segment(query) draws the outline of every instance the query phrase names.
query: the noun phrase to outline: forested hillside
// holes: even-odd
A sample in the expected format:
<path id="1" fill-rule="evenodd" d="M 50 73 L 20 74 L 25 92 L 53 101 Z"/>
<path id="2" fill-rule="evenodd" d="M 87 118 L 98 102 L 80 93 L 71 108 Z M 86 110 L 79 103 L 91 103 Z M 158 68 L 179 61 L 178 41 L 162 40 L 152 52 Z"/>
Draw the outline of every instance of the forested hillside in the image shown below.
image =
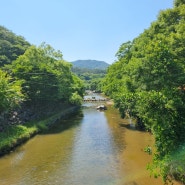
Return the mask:
<path id="1" fill-rule="evenodd" d="M 1 63 L 0 74 L 0 131 L 4 129 L 9 123 L 22 123 L 26 120 L 36 118 L 38 114 L 48 114 L 48 111 L 52 111 L 52 107 L 54 107 L 65 104 L 80 105 L 84 91 L 84 87 L 82 81 L 77 76 L 72 73 L 71 69 L 72 65 L 68 62 L 64 62 L 61 51 L 57 51 L 49 45 L 44 43 L 37 47 L 30 44 L 20 36 L 16 36 L 14 33 L 3 27 L 0 27 L 0 59 Z"/>
<path id="2" fill-rule="evenodd" d="M 72 71 L 73 72 L 82 80 L 83 80 L 85 84 L 85 88 L 89 90 L 93 90 L 96 91 L 101 92 L 102 88 L 102 80 L 105 76 L 107 68 L 108 68 L 109 64 L 106 63 L 106 62 L 94 60 L 78 60 L 74 62 L 71 63 L 73 64 Z"/>
<path id="3" fill-rule="evenodd" d="M 109 67 L 108 72 L 104 81 L 104 92 L 109 96 L 114 99 L 116 107 L 118 107 L 122 116 L 124 117 L 126 112 L 138 120 L 138 124 L 143 126 L 154 134 L 156 142 L 155 146 L 156 146 L 155 158 L 150 168 L 155 176 L 162 175 L 165 181 L 177 179 L 185 183 L 185 168 L 184 164 L 185 158 L 185 152 L 184 148 L 185 144 L 185 74 L 185 0 L 175 0 L 173 9 L 168 9 L 160 12 L 156 21 L 152 23 L 150 27 L 132 41 L 129 41 L 121 45 L 116 55 L 118 60 L 114 64 Z"/>
<path id="4" fill-rule="evenodd" d="M 14 60 L 20 55 L 22 55 L 25 51 L 30 45 L 22 36 L 18 36 L 9 30 L 2 26 L 0 26 L 0 66 L 3 66 L 5 64 L 9 64 Z"/>
<path id="5" fill-rule="evenodd" d="M 86 69 L 88 69 L 95 70 L 93 69 L 106 70 L 108 68 L 109 64 L 107 64 L 107 63 L 103 61 L 93 60 L 77 60 L 73 62 L 72 61 L 73 67 L 74 67 Z"/>

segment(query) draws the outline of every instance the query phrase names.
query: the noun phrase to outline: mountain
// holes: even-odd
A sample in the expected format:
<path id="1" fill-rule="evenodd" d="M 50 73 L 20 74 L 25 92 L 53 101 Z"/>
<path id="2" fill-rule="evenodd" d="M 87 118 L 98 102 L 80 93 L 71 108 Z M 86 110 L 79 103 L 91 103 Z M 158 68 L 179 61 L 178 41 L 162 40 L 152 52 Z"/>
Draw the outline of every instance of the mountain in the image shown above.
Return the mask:
<path id="1" fill-rule="evenodd" d="M 4 64 L 9 64 L 14 60 L 16 60 L 18 56 L 22 55 L 25 51 L 30 45 L 31 44 L 27 42 L 24 37 L 16 35 L 16 34 L 6 28 L 2 26 L 0 26 L 0 67 L 6 65 Z"/>
<path id="2" fill-rule="evenodd" d="M 91 69 L 95 69 L 106 70 L 108 68 L 109 64 L 103 61 L 93 60 L 77 60 L 72 62 L 74 68 L 75 67 L 80 68 Z"/>

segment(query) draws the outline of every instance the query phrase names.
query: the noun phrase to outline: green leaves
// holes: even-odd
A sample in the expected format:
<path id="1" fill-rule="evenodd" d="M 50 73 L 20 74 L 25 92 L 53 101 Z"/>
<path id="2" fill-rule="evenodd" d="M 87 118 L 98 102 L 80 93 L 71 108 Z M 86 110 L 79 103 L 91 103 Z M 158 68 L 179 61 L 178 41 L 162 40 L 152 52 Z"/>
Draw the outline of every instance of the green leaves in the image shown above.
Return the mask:
<path id="1" fill-rule="evenodd" d="M 23 101 L 24 97 L 21 91 L 21 81 L 12 81 L 12 78 L 4 72 L 1 69 L 0 71 L 0 114 L 6 111 L 11 109 L 20 104 L 21 101 Z"/>
<path id="2" fill-rule="evenodd" d="M 116 54 L 116 56 L 120 61 L 123 57 L 124 58 L 130 59 L 131 57 L 132 51 L 131 53 L 132 43 L 133 42 L 129 41 L 125 43 L 124 43 L 120 46 L 119 50 Z"/>
<path id="3" fill-rule="evenodd" d="M 184 88 L 185 84 L 185 62 L 184 64 L 185 52 L 185 5 L 183 1 L 176 0 L 174 9 L 168 9 L 159 13 L 158 20 L 151 24 L 150 28 L 146 30 L 138 37 L 131 42 L 123 43 L 120 47 L 117 53 L 118 61 L 111 65 L 105 78 L 104 87 L 104 92 L 113 98 L 115 102 L 115 105 L 119 110 L 122 116 L 129 112 L 130 115 L 142 121 L 147 129 L 151 130 L 155 137 L 156 145 L 156 160 L 158 161 L 173 153 L 182 143 L 185 143 L 185 138 L 184 134 L 185 130 L 185 92 Z M 167 177 L 167 169 L 163 175 Z"/>
<path id="4" fill-rule="evenodd" d="M 14 60 L 16 60 L 18 56 L 22 55 L 25 51 L 30 45 L 23 37 L 19 36 L 16 35 L 4 27 L 2 26 L 0 26 L 0 66 L 4 66 L 5 64 L 9 64 Z"/>
<path id="5" fill-rule="evenodd" d="M 74 92 L 78 92 L 77 87 L 73 90 L 74 82 L 78 84 L 77 79 L 75 81 L 71 72 L 71 65 L 63 60 L 62 61 L 62 56 L 61 52 L 55 51 L 50 45 L 43 44 L 39 47 L 32 46 L 24 53 L 26 54 L 22 55 L 8 67 L 14 77 L 14 78 L 18 79 L 23 80 L 24 83 L 22 85 L 23 93 L 27 96 L 27 100 L 35 104 L 42 104 L 60 101 L 64 102 L 68 102 L 70 98 Z M 81 96 L 84 93 L 79 92 Z"/>
<path id="6" fill-rule="evenodd" d="M 179 6 L 185 4 L 185 0 L 174 0 L 174 4 L 175 6 Z"/>

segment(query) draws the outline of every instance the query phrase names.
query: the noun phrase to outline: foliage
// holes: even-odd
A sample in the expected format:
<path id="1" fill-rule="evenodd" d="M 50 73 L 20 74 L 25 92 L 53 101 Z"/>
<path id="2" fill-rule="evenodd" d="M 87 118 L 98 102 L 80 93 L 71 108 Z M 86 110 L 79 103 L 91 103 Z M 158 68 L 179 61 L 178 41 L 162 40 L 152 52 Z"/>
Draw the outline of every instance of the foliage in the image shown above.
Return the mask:
<path id="1" fill-rule="evenodd" d="M 21 81 L 13 81 L 13 79 L 6 73 L 1 70 L 0 71 L 0 114 L 11 109 L 20 104 L 20 102 L 22 102 L 24 97 L 22 93 L 21 92 Z"/>
<path id="2" fill-rule="evenodd" d="M 69 102 L 76 105 L 81 105 L 82 103 L 82 97 L 76 92 L 72 93 L 72 94 L 70 98 Z"/>
<path id="3" fill-rule="evenodd" d="M 23 81 L 22 89 L 23 87 L 23 92 L 27 97 L 27 101 L 29 101 L 33 104 L 42 104 L 60 101 L 64 102 L 68 102 L 70 97 L 72 96 L 72 93 L 77 92 L 82 96 L 83 92 L 83 84 L 78 82 L 77 78 L 74 78 L 71 71 L 71 67 L 70 63 L 66 62 L 62 59 L 62 55 L 60 51 L 56 51 L 49 45 L 44 43 L 38 47 L 32 46 L 28 48 L 24 55 L 19 56 L 17 60 L 12 63 L 13 64 L 5 67 L 11 74 L 14 78 L 19 79 Z"/>
<path id="4" fill-rule="evenodd" d="M 30 45 L 23 37 L 19 36 L 18 36 L 9 30 L 2 26 L 0 26 L 0 67 L 6 65 L 4 64 L 9 64 L 13 61 L 17 59 L 18 56 L 22 55 L 25 51 Z"/>
<path id="5" fill-rule="evenodd" d="M 106 70 L 109 65 L 106 62 L 94 60 L 79 60 L 72 62 L 73 65 L 72 70 L 82 81 L 83 79 L 83 81 L 85 85 L 85 89 L 100 92 L 102 91 L 102 80 L 106 73 Z"/>
<path id="6" fill-rule="evenodd" d="M 185 165 L 184 167 L 185 159 L 185 146 L 183 145 L 182 145 L 175 151 L 170 155 L 167 155 L 161 160 L 160 161 L 155 159 L 152 164 L 148 164 L 148 169 L 151 170 L 152 174 L 156 177 L 160 176 L 159 175 L 163 177 L 164 182 L 167 182 L 164 184 L 169 184 L 167 183 L 173 184 L 173 181 L 176 180 L 182 182 L 183 185 L 185 182 Z"/>
<path id="7" fill-rule="evenodd" d="M 139 118 L 144 123 L 147 129 L 151 130 L 155 137 L 156 145 L 155 161 L 159 162 L 169 156 L 180 146 L 185 142 L 185 138 L 184 134 L 185 130 L 185 89 L 185 65 L 184 60 L 185 46 L 185 4 L 181 1 L 177 0 L 173 9 L 169 9 L 160 12 L 157 21 L 153 22 L 149 28 L 132 41 L 127 42 L 122 44 L 116 54 L 118 61 L 112 64 L 109 68 L 103 84 L 103 91 L 108 95 L 114 99 L 116 108 L 118 107 L 122 116 L 125 116 L 125 112 L 129 113 L 132 117 Z M 165 173 L 161 173 L 164 177 L 168 176 L 168 169 Z"/>
<path id="8" fill-rule="evenodd" d="M 106 70 L 98 69 L 89 69 L 76 67 L 72 67 L 72 72 L 73 72 L 83 81 L 85 85 L 85 89 L 99 91 L 103 90 L 102 89 L 102 80 L 104 76 L 105 78 Z"/>
<path id="9" fill-rule="evenodd" d="M 7 153 L 9 151 L 16 145 L 31 137 L 37 130 L 37 129 L 34 124 L 33 127 L 28 127 L 21 125 L 17 125 L 15 126 L 11 126 L 6 128 L 5 131 L 0 133 L 0 155 L 3 154 Z"/>
<path id="10" fill-rule="evenodd" d="M 87 80 L 91 79 L 91 74 L 92 76 L 93 77 L 97 77 L 95 76 L 104 77 L 106 73 L 106 70 L 100 69 L 91 69 L 76 67 L 72 67 L 72 72 L 73 72 L 80 77 L 85 80 Z"/>
<path id="11" fill-rule="evenodd" d="M 107 63 L 103 61 L 91 60 L 78 60 L 73 62 L 72 63 L 73 67 L 76 68 L 86 69 L 95 70 L 93 69 L 102 70 L 106 70 L 109 65 L 108 63 L 107 65 Z"/>
<path id="12" fill-rule="evenodd" d="M 16 125 L 6 126 L 3 132 L 0 132 L 0 155 L 6 154 L 7 153 L 12 150 L 12 149 L 18 145 L 19 145 L 27 140 L 34 135 L 40 132 L 45 132 L 53 126 L 58 123 L 57 121 L 64 117 L 65 117 L 75 112 L 76 110 L 74 106 L 71 106 L 66 109 L 66 106 L 65 109 L 54 114 L 46 117 L 44 119 L 28 122 L 24 125 Z"/>
<path id="13" fill-rule="evenodd" d="M 78 77 L 71 72 L 71 64 L 63 60 L 61 51 L 56 51 L 49 45 L 43 43 L 38 47 L 32 46 L 22 37 L 16 35 L 4 27 L 0 26 L 0 103 L 0 155 L 6 153 L 38 132 L 42 130 L 48 129 L 50 125 L 71 112 L 71 110 L 67 110 L 61 113 L 61 109 L 59 114 L 38 123 L 31 123 L 23 125 L 17 125 L 17 122 L 11 122 L 16 117 L 10 113 L 14 112 L 18 118 L 19 111 L 14 111 L 16 106 L 21 106 L 23 102 L 26 103 L 22 108 L 26 107 L 31 108 L 35 111 L 39 110 L 45 106 L 49 116 L 56 109 L 52 108 L 57 104 L 61 108 L 61 104 L 66 110 L 66 105 L 79 105 L 81 104 L 84 91 L 84 84 Z M 29 118 L 26 113 L 30 114 L 29 110 L 23 110 L 23 119 L 28 120 Z M 15 125 L 10 125 L 9 122 L 13 123 Z M 31 114 L 35 114 L 35 112 L 31 112 Z M 36 114 L 42 115 L 40 112 Z M 8 122 L 8 124 L 4 124 Z"/>
<path id="14" fill-rule="evenodd" d="M 183 0 L 174 0 L 174 4 L 175 6 L 179 6 L 183 4 L 185 4 L 185 1 Z"/>

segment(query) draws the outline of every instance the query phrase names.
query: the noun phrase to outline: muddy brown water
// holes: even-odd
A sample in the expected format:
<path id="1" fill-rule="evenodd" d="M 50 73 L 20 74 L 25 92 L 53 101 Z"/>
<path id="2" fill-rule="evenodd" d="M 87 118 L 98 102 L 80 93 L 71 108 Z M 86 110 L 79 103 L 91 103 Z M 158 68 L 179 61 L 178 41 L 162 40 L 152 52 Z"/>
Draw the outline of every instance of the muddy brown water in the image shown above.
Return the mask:
<path id="1" fill-rule="evenodd" d="M 153 145 L 153 137 L 149 134 L 145 132 L 142 132 L 123 126 L 128 123 L 128 120 L 121 119 L 117 111 L 110 104 L 107 111 L 101 112 L 96 110 L 96 106 L 101 102 L 96 103 L 84 103 L 83 109 L 81 114 L 77 115 L 70 119 L 64 121 L 46 134 L 37 135 L 8 155 L 0 158 L 0 185 L 162 185 L 163 183 L 161 179 L 155 179 L 150 177 L 149 171 L 146 170 L 147 163 L 150 162 L 152 157 L 144 152 L 143 149 L 148 145 Z M 66 128 L 63 127 L 62 124 L 66 124 Z"/>

